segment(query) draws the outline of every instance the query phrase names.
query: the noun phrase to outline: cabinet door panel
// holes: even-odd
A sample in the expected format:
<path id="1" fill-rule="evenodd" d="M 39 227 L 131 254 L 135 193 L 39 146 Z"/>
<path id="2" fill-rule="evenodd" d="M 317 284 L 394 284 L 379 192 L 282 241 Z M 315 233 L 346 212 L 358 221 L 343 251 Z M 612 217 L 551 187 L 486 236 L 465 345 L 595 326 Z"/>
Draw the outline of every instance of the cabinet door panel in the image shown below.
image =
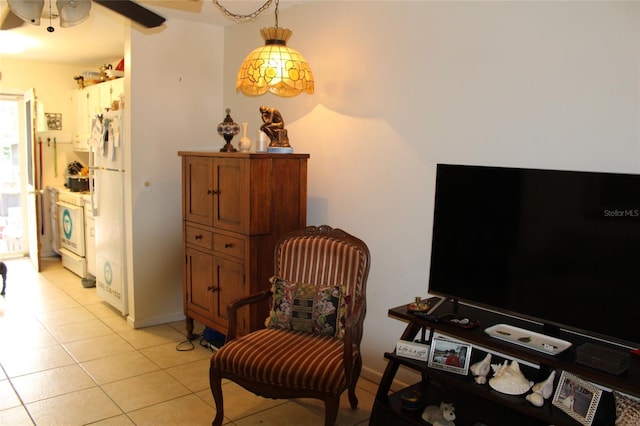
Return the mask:
<path id="1" fill-rule="evenodd" d="M 73 144 L 74 142 L 74 150 L 79 151 L 89 151 L 88 141 L 90 134 L 90 128 L 92 117 L 89 104 L 89 97 L 90 95 L 88 90 L 76 90 L 73 96 L 76 110 L 75 125 L 76 129 Z"/>
<path id="2" fill-rule="evenodd" d="M 114 101 L 120 101 L 123 94 L 124 96 L 125 87 L 124 82 L 124 78 L 119 78 L 114 80 L 109 81 L 110 86 L 109 89 L 109 95 L 108 102 L 102 102 L 104 107 L 111 107 Z"/>
<path id="3" fill-rule="evenodd" d="M 215 275 L 214 280 L 214 286 L 218 289 L 215 293 L 216 316 L 214 320 L 225 327 L 228 327 L 228 321 L 227 306 L 235 300 L 247 294 L 245 290 L 244 269 L 244 264 L 239 262 L 233 261 L 220 257 L 215 257 L 214 260 Z M 246 313 L 244 307 L 240 315 L 238 327 L 240 333 L 244 333 L 246 326 Z"/>
<path id="4" fill-rule="evenodd" d="M 212 162 L 209 158 L 187 157 L 185 165 L 184 212 L 186 220 L 206 225 L 212 225 L 212 203 L 213 197 L 212 166 Z"/>
<path id="5" fill-rule="evenodd" d="M 98 114 L 100 114 L 104 111 L 101 105 L 100 94 L 100 86 L 96 85 L 88 87 L 84 89 L 87 93 L 88 111 L 90 115 L 90 119 L 92 119 Z"/>
<path id="6" fill-rule="evenodd" d="M 212 256 L 208 254 L 204 253 L 188 248 L 186 251 L 186 276 L 185 297 L 187 310 L 200 315 L 210 318 L 214 315 L 213 269 Z"/>
<path id="7" fill-rule="evenodd" d="M 214 199 L 214 212 L 213 225 L 218 228 L 236 232 L 247 232 L 249 212 L 249 186 L 247 168 L 247 162 L 240 159 L 216 159 L 214 162 L 214 183 L 217 190 L 217 195 Z"/>

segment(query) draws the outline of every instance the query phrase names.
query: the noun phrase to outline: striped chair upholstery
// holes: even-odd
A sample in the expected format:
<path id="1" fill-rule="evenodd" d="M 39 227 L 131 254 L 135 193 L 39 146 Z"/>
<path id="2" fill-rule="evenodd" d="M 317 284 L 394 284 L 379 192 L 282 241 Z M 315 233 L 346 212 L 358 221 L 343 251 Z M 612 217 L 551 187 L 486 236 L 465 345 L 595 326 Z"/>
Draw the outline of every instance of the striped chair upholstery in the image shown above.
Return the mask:
<path id="1" fill-rule="evenodd" d="M 347 388 L 352 409 L 359 403 L 354 392 L 361 369 L 360 343 L 362 338 L 362 326 L 366 311 L 366 282 L 369 270 L 370 256 L 365 243 L 343 231 L 325 225 L 320 227 L 310 227 L 287 234 L 279 240 L 275 252 L 275 276 L 288 281 L 315 285 L 321 287 L 340 285 L 345 289 L 347 304 L 344 338 L 340 339 L 300 331 L 266 328 L 235 339 L 233 334 L 221 349 L 212 354 L 210 370 L 210 383 L 217 410 L 214 426 L 221 425 L 224 417 L 221 380 L 226 377 L 254 393 L 271 398 L 317 398 L 325 401 L 325 425 L 333 425 L 337 418 L 340 396 Z M 246 303 L 259 301 L 264 297 L 270 297 L 271 292 L 249 296 Z M 246 304 L 243 299 L 230 305 L 229 319 L 237 308 Z"/>

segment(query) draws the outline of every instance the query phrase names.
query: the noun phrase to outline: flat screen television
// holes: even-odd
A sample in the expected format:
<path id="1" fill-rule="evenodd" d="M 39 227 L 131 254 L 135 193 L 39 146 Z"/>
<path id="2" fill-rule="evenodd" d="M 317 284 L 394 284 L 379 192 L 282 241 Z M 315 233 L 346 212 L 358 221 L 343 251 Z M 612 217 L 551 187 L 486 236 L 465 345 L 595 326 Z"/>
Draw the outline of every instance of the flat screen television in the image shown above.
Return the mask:
<path id="1" fill-rule="evenodd" d="M 640 347 L 640 175 L 445 164 L 438 164 L 437 171 L 429 285 L 430 293 L 568 331 L 583 334 L 631 348 Z"/>

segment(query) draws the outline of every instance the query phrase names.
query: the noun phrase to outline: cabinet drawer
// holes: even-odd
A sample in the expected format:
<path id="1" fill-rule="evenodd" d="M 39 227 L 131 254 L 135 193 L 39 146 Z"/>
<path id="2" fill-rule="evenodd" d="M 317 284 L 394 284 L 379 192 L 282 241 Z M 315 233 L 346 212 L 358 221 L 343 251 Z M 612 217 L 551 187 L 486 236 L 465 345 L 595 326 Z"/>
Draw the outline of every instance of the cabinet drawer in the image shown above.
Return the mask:
<path id="1" fill-rule="evenodd" d="M 203 248 L 212 249 L 213 247 L 213 233 L 209 231 L 204 230 L 189 226 L 186 226 L 186 232 L 185 236 L 187 244 L 198 246 Z"/>
<path id="2" fill-rule="evenodd" d="M 243 259 L 244 257 L 245 243 L 244 239 L 216 233 L 214 235 L 213 247 L 214 251 L 219 253 L 229 255 L 238 258 Z"/>

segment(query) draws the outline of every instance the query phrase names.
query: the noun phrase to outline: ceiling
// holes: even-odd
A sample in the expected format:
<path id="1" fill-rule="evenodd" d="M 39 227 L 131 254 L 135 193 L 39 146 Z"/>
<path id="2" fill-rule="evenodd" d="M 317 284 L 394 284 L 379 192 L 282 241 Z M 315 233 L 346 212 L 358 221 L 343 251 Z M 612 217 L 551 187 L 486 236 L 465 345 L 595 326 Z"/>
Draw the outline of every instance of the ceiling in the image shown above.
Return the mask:
<path id="1" fill-rule="evenodd" d="M 128 20 L 120 15 L 96 3 L 92 3 L 90 15 L 87 20 L 76 26 L 68 28 L 60 28 L 56 18 L 50 23 L 56 30 L 48 33 L 49 19 L 42 18 L 40 26 L 35 26 L 27 23 L 16 29 L 0 31 L 0 46 L 15 44 L 10 40 L 5 40 L 6 36 L 14 37 L 19 35 L 31 38 L 36 44 L 33 48 L 21 53 L 11 54 L 0 52 L 2 56 L 8 55 L 25 60 L 84 65 L 95 64 L 96 67 L 122 56 L 125 32 L 121 30 Z M 141 5 L 166 18 L 166 22 L 162 26 L 155 29 L 147 29 L 135 23 L 131 23 L 135 32 L 151 33 L 162 31 L 163 26 L 170 26 L 172 20 L 177 19 L 223 26 L 234 25 L 235 21 L 227 17 L 213 4 L 212 0 L 135 0 Z M 249 14 L 260 8 L 267 0 L 217 0 L 234 14 Z M 306 0 L 281 0 L 279 9 L 284 10 Z M 0 0 L 0 17 L 4 17 L 8 10 L 7 0 Z M 48 11 L 50 1 L 53 12 L 57 12 L 54 0 L 45 0 L 45 11 Z M 275 1 L 265 13 L 274 14 Z"/>

